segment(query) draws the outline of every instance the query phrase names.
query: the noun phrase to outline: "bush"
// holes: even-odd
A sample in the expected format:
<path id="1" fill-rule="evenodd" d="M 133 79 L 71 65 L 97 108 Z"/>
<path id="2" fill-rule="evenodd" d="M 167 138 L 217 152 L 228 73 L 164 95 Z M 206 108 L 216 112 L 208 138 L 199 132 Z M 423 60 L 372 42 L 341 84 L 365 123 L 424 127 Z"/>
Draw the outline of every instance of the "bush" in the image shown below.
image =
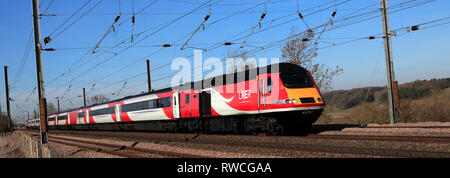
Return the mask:
<path id="1" fill-rule="evenodd" d="M 429 88 L 423 88 L 413 87 L 409 88 L 410 87 L 406 88 L 400 88 L 399 91 L 399 98 L 402 99 L 418 99 L 431 94 L 431 89 Z"/>
<path id="2" fill-rule="evenodd" d="M 389 116 L 388 107 L 384 104 L 376 102 L 371 102 L 373 103 L 367 103 L 359 105 L 351 110 L 350 112 L 349 119 L 350 117 L 352 121 L 352 123 L 365 124 L 374 123 L 385 124 L 390 123 Z"/>
<path id="3" fill-rule="evenodd" d="M 399 116 L 399 122 L 404 123 L 427 122 L 450 122 L 450 103 L 448 102 L 450 99 L 450 88 L 446 89 L 439 93 L 430 97 L 419 99 L 406 99 L 400 101 Z M 390 123 L 388 106 L 388 102 L 374 102 L 370 103 L 361 104 L 353 108 L 348 110 L 349 114 L 348 119 L 349 123 L 360 123 L 364 124 L 371 123 L 387 124 Z"/>
<path id="4" fill-rule="evenodd" d="M 450 122 L 450 103 L 447 101 L 450 99 L 450 95 L 446 95 L 442 96 L 438 95 L 439 96 L 434 96 L 429 98 L 418 100 L 407 100 L 401 101 L 400 105 L 399 120 L 401 122 Z M 450 90 L 447 90 L 447 93 L 450 93 Z"/>

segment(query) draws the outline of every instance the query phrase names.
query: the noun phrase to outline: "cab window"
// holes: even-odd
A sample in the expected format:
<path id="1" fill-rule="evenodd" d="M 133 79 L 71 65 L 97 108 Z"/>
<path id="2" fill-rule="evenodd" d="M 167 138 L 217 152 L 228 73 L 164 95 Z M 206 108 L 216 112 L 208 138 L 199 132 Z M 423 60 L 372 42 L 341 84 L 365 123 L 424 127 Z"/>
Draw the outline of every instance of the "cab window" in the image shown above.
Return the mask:
<path id="1" fill-rule="evenodd" d="M 284 86 L 287 88 L 309 88 L 314 87 L 314 85 L 312 81 L 309 76 L 310 75 L 304 74 L 284 74 L 286 75 L 281 75 L 280 77 L 282 81 Z"/>

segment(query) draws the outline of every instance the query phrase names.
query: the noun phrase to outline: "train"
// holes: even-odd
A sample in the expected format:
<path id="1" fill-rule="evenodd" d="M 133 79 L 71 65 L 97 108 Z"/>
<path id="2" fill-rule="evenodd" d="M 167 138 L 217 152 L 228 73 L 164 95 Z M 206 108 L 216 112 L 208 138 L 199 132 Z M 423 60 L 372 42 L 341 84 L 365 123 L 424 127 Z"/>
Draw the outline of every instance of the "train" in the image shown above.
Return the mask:
<path id="1" fill-rule="evenodd" d="M 47 119 L 47 129 L 76 130 L 129 131 L 185 132 L 202 132 L 247 133 L 268 133 L 282 135 L 304 133 L 319 118 L 325 106 L 325 101 L 310 72 L 298 65 L 289 63 L 279 63 L 261 67 L 257 67 L 245 70 L 213 77 L 194 82 L 189 82 L 179 86 L 166 88 L 89 106 L 49 115 Z M 26 128 L 31 129 L 38 129 L 40 124 L 39 118 L 26 121 Z"/>

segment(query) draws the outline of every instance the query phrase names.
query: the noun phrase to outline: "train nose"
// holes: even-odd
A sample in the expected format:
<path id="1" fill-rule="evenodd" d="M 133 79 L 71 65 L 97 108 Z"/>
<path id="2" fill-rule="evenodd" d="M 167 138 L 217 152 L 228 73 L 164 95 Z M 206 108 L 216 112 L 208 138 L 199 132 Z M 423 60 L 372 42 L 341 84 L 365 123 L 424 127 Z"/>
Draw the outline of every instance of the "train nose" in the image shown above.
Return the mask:
<path id="1" fill-rule="evenodd" d="M 307 104 L 320 103 L 324 103 L 323 99 L 320 94 L 316 88 L 300 88 L 292 89 L 286 88 L 286 92 L 287 92 L 290 103 L 295 104 Z"/>

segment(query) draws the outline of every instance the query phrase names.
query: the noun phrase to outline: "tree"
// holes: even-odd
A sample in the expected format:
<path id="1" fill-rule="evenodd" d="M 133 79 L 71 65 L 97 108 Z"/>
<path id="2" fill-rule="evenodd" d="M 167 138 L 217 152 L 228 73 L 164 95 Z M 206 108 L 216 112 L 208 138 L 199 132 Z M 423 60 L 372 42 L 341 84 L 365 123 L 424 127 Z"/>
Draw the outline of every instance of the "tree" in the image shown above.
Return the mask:
<path id="1" fill-rule="evenodd" d="M 287 62 L 299 65 L 303 67 L 308 70 L 311 74 L 320 90 L 324 92 L 331 90 L 332 86 L 333 77 L 343 72 L 343 69 L 337 66 L 334 70 L 327 67 L 323 64 L 314 63 L 313 60 L 317 55 L 317 42 L 313 42 L 314 36 L 314 31 L 308 30 L 304 33 L 296 34 L 294 30 L 290 34 L 291 39 L 285 44 L 281 50 L 282 58 Z"/>
<path id="2" fill-rule="evenodd" d="M 52 103 L 47 103 L 47 114 L 48 116 L 54 114 L 58 112 L 58 111 L 54 104 Z"/>
<path id="3" fill-rule="evenodd" d="M 39 118 L 40 113 L 35 109 L 33 111 L 33 116 L 31 117 L 34 117 L 30 119 L 33 119 Z"/>
<path id="4" fill-rule="evenodd" d="M 1 111 L 0 113 L 0 132 L 6 131 L 7 129 L 7 124 L 8 126 L 7 121 L 7 116 L 2 113 Z"/>
<path id="5" fill-rule="evenodd" d="M 238 49 L 228 49 L 226 54 L 226 58 L 233 58 L 233 60 L 230 71 L 232 71 L 234 72 L 247 70 L 255 67 L 255 64 L 254 64 L 249 61 L 247 61 L 248 57 L 248 51 L 246 50 L 240 50 L 240 48 L 236 48 Z"/>
<path id="6" fill-rule="evenodd" d="M 96 96 L 92 96 L 87 102 L 88 105 L 90 105 L 102 103 L 109 101 L 109 98 L 105 97 L 107 96 L 101 95 L 94 95 Z"/>

